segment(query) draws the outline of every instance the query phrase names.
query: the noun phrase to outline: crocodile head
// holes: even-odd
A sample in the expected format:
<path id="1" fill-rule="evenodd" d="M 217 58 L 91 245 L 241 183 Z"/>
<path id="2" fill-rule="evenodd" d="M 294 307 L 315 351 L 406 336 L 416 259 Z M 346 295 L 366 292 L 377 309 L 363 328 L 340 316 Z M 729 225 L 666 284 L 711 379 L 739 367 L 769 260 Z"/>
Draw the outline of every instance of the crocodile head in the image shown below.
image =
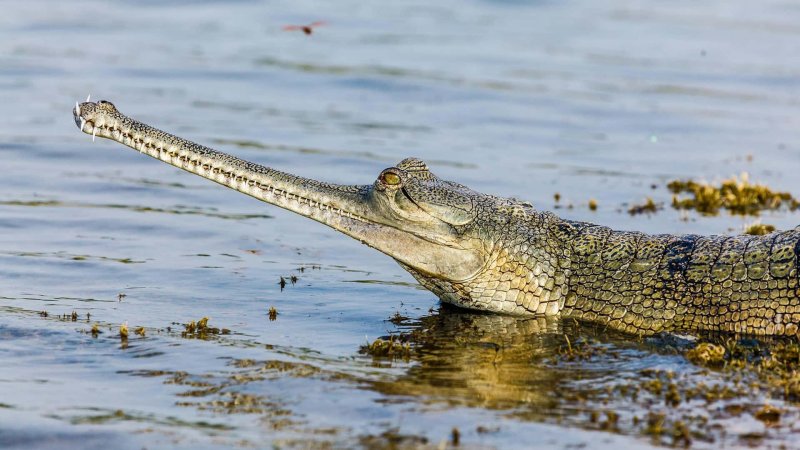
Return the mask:
<path id="1" fill-rule="evenodd" d="M 487 254 L 482 240 L 473 235 L 477 213 L 476 196 L 474 192 L 462 185 L 440 179 L 431 172 L 423 161 L 415 158 L 406 158 L 396 165 L 382 171 L 373 184 L 365 189 L 364 203 L 369 213 L 364 215 L 377 226 L 373 239 L 364 240 L 368 245 L 372 246 L 394 258 L 404 266 L 422 276 L 451 281 L 465 281 L 474 277 L 484 267 Z"/>
<path id="2" fill-rule="evenodd" d="M 323 223 L 356 239 L 392 257 L 416 277 L 444 282 L 463 282 L 476 276 L 484 267 L 486 260 L 485 242 L 474 235 L 473 223 L 476 219 L 475 193 L 462 185 L 438 179 L 420 159 L 409 158 L 382 171 L 372 185 L 337 185 L 299 177 L 236 158 L 153 128 L 120 113 L 114 105 L 107 101 L 87 102 L 75 105 L 73 112 L 76 125 L 85 133 L 119 142 L 155 158 L 273 204 Z"/>

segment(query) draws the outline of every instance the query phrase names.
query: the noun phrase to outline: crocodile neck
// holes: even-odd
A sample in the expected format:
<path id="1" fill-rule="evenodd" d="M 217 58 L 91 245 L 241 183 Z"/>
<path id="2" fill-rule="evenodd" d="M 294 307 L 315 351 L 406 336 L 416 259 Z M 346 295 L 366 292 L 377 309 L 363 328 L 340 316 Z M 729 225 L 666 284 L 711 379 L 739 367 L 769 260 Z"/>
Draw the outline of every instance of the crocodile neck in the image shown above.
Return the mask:
<path id="1" fill-rule="evenodd" d="M 478 193 L 462 185 L 435 177 L 421 160 L 409 158 L 383 171 L 372 185 L 337 185 L 295 176 L 233 157 L 159 130 L 122 115 L 111 103 L 81 103 L 73 111 L 76 124 L 86 133 L 117 141 L 156 159 L 329 226 L 390 256 L 443 301 L 467 308 L 509 314 L 575 317 L 636 334 L 650 334 L 662 331 L 727 331 L 756 334 L 797 335 L 800 321 L 800 297 L 797 284 L 800 243 L 800 230 L 796 229 L 763 236 L 675 236 L 616 231 L 594 224 L 563 220 L 552 213 L 537 211 L 528 203 Z"/>

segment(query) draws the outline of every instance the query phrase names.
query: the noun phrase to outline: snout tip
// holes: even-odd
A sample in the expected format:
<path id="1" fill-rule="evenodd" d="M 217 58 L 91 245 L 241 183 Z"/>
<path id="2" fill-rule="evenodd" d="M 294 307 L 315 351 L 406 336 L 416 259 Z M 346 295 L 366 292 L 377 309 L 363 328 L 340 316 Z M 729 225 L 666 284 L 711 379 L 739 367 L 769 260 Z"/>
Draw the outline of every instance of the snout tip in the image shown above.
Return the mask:
<path id="1" fill-rule="evenodd" d="M 76 102 L 72 111 L 75 124 L 83 131 L 85 125 L 87 120 L 85 116 L 94 104 L 90 102 Z"/>

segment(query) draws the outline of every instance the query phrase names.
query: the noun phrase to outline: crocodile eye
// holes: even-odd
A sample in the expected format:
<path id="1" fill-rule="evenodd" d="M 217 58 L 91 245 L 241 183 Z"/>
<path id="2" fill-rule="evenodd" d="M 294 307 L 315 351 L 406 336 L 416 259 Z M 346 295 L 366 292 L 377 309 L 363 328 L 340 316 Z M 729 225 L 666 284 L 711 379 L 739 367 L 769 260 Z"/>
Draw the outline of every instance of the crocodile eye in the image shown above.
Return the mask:
<path id="1" fill-rule="evenodd" d="M 387 171 L 382 173 L 380 179 L 383 183 L 387 185 L 394 186 L 401 184 L 401 177 L 396 173 L 391 171 Z"/>

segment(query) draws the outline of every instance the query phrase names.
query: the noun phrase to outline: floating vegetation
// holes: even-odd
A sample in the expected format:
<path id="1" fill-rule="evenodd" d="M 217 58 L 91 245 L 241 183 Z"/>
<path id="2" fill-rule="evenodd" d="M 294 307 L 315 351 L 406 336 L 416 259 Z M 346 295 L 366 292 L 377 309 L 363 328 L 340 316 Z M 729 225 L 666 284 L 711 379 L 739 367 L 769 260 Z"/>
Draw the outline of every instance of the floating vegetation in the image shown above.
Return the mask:
<path id="1" fill-rule="evenodd" d="M 481 434 L 486 434 L 495 433 L 500 431 L 500 427 L 499 426 L 495 426 L 491 427 L 482 425 L 478 425 L 477 427 L 476 425 L 476 433 Z"/>
<path id="2" fill-rule="evenodd" d="M 451 431 L 451 441 L 452 445 L 456 447 L 460 445 L 460 437 L 461 433 L 457 427 L 453 427 Z"/>
<path id="3" fill-rule="evenodd" d="M 278 312 L 276 308 L 274 307 L 270 307 L 268 311 L 268 316 L 270 321 L 275 321 L 277 318 Z"/>
<path id="4" fill-rule="evenodd" d="M 396 311 L 388 321 L 395 325 L 400 325 L 406 321 L 410 319 L 408 318 L 410 317 L 402 315 L 399 311 Z"/>
<path id="5" fill-rule="evenodd" d="M 92 326 L 91 331 L 92 336 L 96 338 L 102 332 L 99 327 L 99 325 L 98 323 L 94 323 Z"/>
<path id="6" fill-rule="evenodd" d="M 289 277 L 280 276 L 278 284 L 280 287 L 280 289 L 282 292 L 289 282 L 293 287 L 299 281 L 299 277 L 295 275 L 287 276 Z M 298 271 L 302 272 L 306 269 L 304 267 L 300 267 Z"/>
<path id="7" fill-rule="evenodd" d="M 607 353 L 607 349 L 605 346 L 597 345 L 597 343 L 590 340 L 580 340 L 573 344 L 565 333 L 564 338 L 565 343 L 559 347 L 558 354 L 553 362 L 557 362 L 557 360 L 568 361 L 586 360 L 601 354 Z"/>
<path id="8" fill-rule="evenodd" d="M 672 206 L 677 209 L 695 210 L 704 215 L 716 215 L 722 208 L 734 214 L 745 215 L 758 215 L 761 211 L 778 209 L 785 206 L 792 210 L 798 209 L 800 202 L 789 193 L 773 191 L 766 186 L 750 183 L 746 172 L 739 177 L 735 177 L 722 181 L 719 186 L 701 182 L 678 180 L 671 181 L 667 186 L 673 194 Z M 690 197 L 680 198 L 677 194 L 687 193 Z"/>
<path id="9" fill-rule="evenodd" d="M 629 215 L 649 214 L 654 213 L 663 208 L 663 204 L 655 202 L 651 197 L 647 197 L 645 202 L 642 204 L 633 204 L 628 210 Z"/>
<path id="10" fill-rule="evenodd" d="M 599 428 L 602 430 L 619 432 L 619 427 L 618 422 L 620 417 L 618 413 L 612 410 L 604 410 L 605 419 L 599 422 Z"/>
<path id="11" fill-rule="evenodd" d="M 66 313 L 56 316 L 56 318 L 62 321 L 69 321 L 76 322 L 79 317 L 76 311 L 73 310 L 72 312 L 68 314 Z M 38 312 L 38 316 L 46 318 L 49 317 L 49 313 L 45 310 Z"/>
<path id="12" fill-rule="evenodd" d="M 219 335 L 225 335 L 230 334 L 230 330 L 226 328 L 220 328 L 208 326 L 209 317 L 204 317 L 196 321 L 192 321 L 183 324 L 184 330 L 180 335 L 185 338 L 200 339 L 204 340 Z"/>
<path id="13" fill-rule="evenodd" d="M 590 199 L 588 203 L 588 208 L 592 211 L 596 211 L 598 207 L 598 202 L 594 199 Z"/>
<path id="14" fill-rule="evenodd" d="M 145 337 L 146 333 L 146 331 L 144 327 L 140 326 L 136 328 L 135 328 L 134 332 L 141 337 Z"/>
<path id="15" fill-rule="evenodd" d="M 754 364 L 763 381 L 764 381 L 777 392 L 782 394 L 784 399 L 796 402 L 800 401 L 800 344 L 796 343 L 781 343 L 772 348 L 768 356 L 761 358 Z"/>
<path id="16" fill-rule="evenodd" d="M 748 225 L 744 228 L 744 234 L 755 235 L 765 235 L 770 233 L 776 230 L 775 226 L 767 224 L 763 224 L 759 222 L 756 222 Z"/>
<path id="17" fill-rule="evenodd" d="M 125 322 L 119 326 L 119 334 L 120 338 L 124 341 L 128 339 L 129 332 L 127 322 Z"/>
<path id="18" fill-rule="evenodd" d="M 700 343 L 693 349 L 688 351 L 686 355 L 692 362 L 701 365 L 722 367 L 726 373 L 745 375 L 756 375 L 764 385 L 763 389 L 771 392 L 783 400 L 796 402 L 800 401 L 800 343 L 775 342 L 765 348 L 755 344 L 745 345 L 739 341 L 729 340 L 723 345 L 708 343 Z"/>
<path id="19" fill-rule="evenodd" d="M 49 314 L 48 313 L 47 311 L 43 310 L 38 313 L 41 317 L 47 318 Z"/>
<path id="20" fill-rule="evenodd" d="M 434 447 L 429 443 L 429 439 L 425 435 L 404 434 L 400 432 L 400 429 L 395 427 L 386 430 L 379 434 L 371 434 L 360 437 L 359 442 L 362 447 L 369 450 L 374 449 L 390 449 L 395 450 L 408 449 L 447 448 L 443 445 L 439 445 L 438 447 Z"/>
<path id="21" fill-rule="evenodd" d="M 359 353 L 363 354 L 367 354 L 375 358 L 409 359 L 411 355 L 411 347 L 409 342 L 401 342 L 400 339 L 394 336 L 391 336 L 387 339 L 378 338 L 371 343 L 368 343 L 359 349 Z"/>
<path id="22" fill-rule="evenodd" d="M 757 419 L 768 424 L 771 423 L 776 423 L 780 421 L 781 414 L 781 410 L 771 405 L 767 404 L 755 413 L 754 416 Z"/>
<path id="23" fill-rule="evenodd" d="M 118 302 L 121 302 L 127 295 L 124 293 L 119 293 L 118 296 Z"/>
<path id="24" fill-rule="evenodd" d="M 559 203 L 561 197 L 560 193 L 556 192 L 553 196 L 554 200 L 555 203 Z"/>
<path id="25" fill-rule="evenodd" d="M 687 351 L 686 356 L 689 360 L 696 364 L 704 366 L 718 366 L 724 364 L 724 357 L 726 352 L 724 347 L 720 345 L 709 343 L 699 343 L 696 347 Z"/>

